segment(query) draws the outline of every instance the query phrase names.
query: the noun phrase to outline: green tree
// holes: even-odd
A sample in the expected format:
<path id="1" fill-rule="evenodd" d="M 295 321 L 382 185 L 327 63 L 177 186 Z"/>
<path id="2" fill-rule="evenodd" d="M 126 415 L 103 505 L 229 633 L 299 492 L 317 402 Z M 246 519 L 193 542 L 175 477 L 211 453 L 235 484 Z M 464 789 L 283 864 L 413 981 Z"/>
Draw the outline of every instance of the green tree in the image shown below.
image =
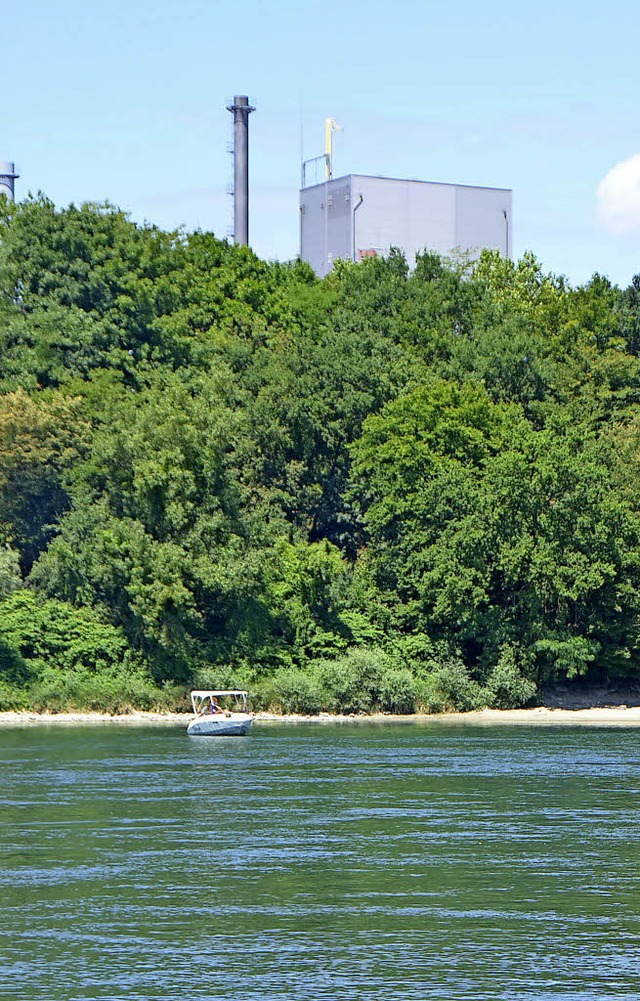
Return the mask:
<path id="1" fill-rule="evenodd" d="M 90 437 L 90 427 L 82 418 L 78 400 L 58 393 L 44 394 L 32 398 L 23 389 L 0 397 L 0 523 L 4 523 L 6 536 L 19 549 L 25 571 L 29 570 L 34 561 L 53 535 L 55 521 L 69 505 L 64 478 L 67 471 L 86 451 Z"/>
<path id="2" fill-rule="evenodd" d="M 536 676 L 541 682 L 593 671 L 628 673 L 638 656 L 638 554 L 640 524 L 628 505 L 615 492 L 593 431 L 559 415 L 554 425 L 537 431 L 516 410 L 497 407 L 479 394 L 473 405 L 453 388 L 438 386 L 435 404 L 429 389 L 391 404 L 381 416 L 366 422 L 362 439 L 354 447 L 358 494 L 364 501 L 378 583 L 393 613 L 393 628 L 445 640 L 484 681 L 506 641 L 534 655 Z"/>

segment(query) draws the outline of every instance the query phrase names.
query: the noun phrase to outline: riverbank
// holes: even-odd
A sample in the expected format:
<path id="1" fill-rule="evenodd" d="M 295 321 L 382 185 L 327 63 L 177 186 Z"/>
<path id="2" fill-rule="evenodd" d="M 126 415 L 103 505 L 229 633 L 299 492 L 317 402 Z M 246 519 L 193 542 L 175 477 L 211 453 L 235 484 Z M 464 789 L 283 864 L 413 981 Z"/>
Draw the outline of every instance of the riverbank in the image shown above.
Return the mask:
<path id="1" fill-rule="evenodd" d="M 622 726 L 631 727 L 640 726 L 640 706 L 612 705 L 586 708 L 563 708 L 547 706 L 528 709 L 504 710 L 486 709 L 464 713 L 393 715 L 384 714 L 362 715 L 334 715 L 326 713 L 311 716 L 256 713 L 255 722 L 267 724 L 290 723 L 327 723 L 358 724 L 368 722 L 414 724 L 535 725 Z M 110 714 L 95 712 L 57 713 L 42 713 L 10 711 L 0 713 L 0 727 L 30 725 L 78 725 L 115 723 L 129 725 L 186 725 L 192 716 L 185 713 L 160 713 L 136 711 L 126 714 Z"/>

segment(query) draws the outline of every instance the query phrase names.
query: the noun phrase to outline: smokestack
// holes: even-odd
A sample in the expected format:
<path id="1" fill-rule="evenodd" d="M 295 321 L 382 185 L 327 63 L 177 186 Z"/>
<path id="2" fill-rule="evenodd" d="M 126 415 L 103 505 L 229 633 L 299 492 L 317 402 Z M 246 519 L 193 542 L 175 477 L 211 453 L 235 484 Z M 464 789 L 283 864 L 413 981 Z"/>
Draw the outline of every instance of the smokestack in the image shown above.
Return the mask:
<path id="1" fill-rule="evenodd" d="M 14 182 L 19 176 L 15 171 L 15 163 L 6 161 L 0 161 L 0 195 L 5 195 L 9 201 L 14 202 Z"/>
<path id="2" fill-rule="evenodd" d="M 248 97 L 235 95 L 233 104 L 226 109 L 234 114 L 234 240 L 237 245 L 248 245 L 248 226 L 249 192 L 248 163 L 248 115 L 256 109 L 249 105 Z"/>

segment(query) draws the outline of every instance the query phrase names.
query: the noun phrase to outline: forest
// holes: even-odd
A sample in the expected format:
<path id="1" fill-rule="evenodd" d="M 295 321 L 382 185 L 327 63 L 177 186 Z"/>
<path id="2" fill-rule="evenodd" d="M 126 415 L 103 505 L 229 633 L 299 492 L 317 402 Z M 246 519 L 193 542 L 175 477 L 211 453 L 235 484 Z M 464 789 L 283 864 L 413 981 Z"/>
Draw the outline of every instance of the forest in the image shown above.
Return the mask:
<path id="1" fill-rule="evenodd" d="M 640 677 L 640 275 L 624 290 L 597 273 L 581 287 L 544 271 L 532 253 L 514 263 L 486 250 L 478 259 L 443 259 L 427 251 L 410 263 L 397 251 L 356 264 L 340 261 L 322 281 L 303 262 L 270 263 L 207 232 L 169 232 L 136 223 L 114 206 L 89 204 L 59 209 L 42 194 L 13 205 L 0 198 L 0 709 L 185 709 L 190 687 L 247 687 L 254 708 L 286 712 L 404 713 L 528 706 L 558 685 L 633 683 Z"/>

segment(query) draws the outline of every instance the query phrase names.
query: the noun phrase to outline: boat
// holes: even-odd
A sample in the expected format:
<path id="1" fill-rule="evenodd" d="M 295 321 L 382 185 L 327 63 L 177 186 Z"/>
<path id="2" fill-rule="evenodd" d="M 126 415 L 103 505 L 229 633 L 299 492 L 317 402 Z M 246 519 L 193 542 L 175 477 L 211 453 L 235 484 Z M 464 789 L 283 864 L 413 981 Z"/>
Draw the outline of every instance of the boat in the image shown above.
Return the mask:
<path id="1" fill-rule="evenodd" d="M 248 709 L 246 690 L 195 690 L 190 693 L 194 716 L 187 728 L 187 735 L 206 736 L 239 736 L 247 734 L 253 718 Z M 221 705 L 217 699 L 224 699 Z"/>

